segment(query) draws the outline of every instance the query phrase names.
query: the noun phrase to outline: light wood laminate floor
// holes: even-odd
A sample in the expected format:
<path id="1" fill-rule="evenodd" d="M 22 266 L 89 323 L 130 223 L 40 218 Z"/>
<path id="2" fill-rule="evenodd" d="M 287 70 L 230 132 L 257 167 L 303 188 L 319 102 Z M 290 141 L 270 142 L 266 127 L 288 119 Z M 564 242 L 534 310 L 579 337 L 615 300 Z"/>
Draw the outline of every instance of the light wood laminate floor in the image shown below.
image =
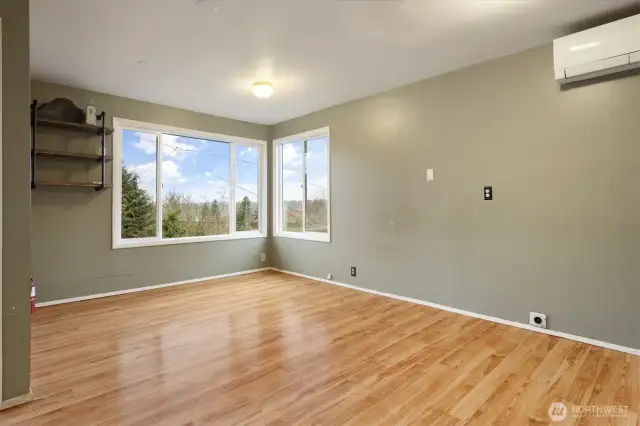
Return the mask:
<path id="1" fill-rule="evenodd" d="M 32 403 L 0 412 L 0 425 L 249 425 L 483 425 L 550 425 L 547 411 L 552 402 L 598 406 L 618 404 L 629 407 L 625 418 L 569 418 L 556 424 L 615 424 L 635 426 L 640 410 L 640 358 L 634 356 L 443 311 L 274 272 L 265 272 L 208 282 L 38 309 L 33 319 L 32 356 L 32 387 L 36 399 Z"/>

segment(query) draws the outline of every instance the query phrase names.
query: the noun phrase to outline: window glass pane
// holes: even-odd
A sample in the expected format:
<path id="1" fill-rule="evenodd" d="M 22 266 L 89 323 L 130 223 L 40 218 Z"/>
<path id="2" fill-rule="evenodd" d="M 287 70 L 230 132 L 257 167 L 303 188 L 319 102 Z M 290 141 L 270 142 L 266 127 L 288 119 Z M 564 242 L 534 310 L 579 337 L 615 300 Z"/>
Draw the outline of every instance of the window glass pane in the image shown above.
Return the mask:
<path id="1" fill-rule="evenodd" d="M 228 214 L 230 170 L 230 144 L 221 142 L 164 134 L 163 139 L 162 167 L 163 205 L 163 238 L 174 238 L 225 234 L 229 233 L 229 218 Z"/>
<path id="2" fill-rule="evenodd" d="M 128 130 L 122 130 L 122 181 L 121 238 L 125 239 L 138 238 L 156 237 L 156 174 L 157 150 L 156 134 L 139 132 Z"/>
<path id="3" fill-rule="evenodd" d="M 235 167 L 236 177 L 235 181 L 236 219 L 236 231 L 254 231 L 259 230 L 259 199 L 258 195 L 259 171 L 259 156 L 257 147 L 236 145 L 235 162 Z"/>
<path id="4" fill-rule="evenodd" d="M 281 162 L 282 168 L 281 172 L 282 180 L 282 230 L 288 232 L 303 232 L 303 222 L 302 211 L 304 175 L 303 168 L 303 154 L 304 142 L 285 143 L 281 147 Z"/>
<path id="5" fill-rule="evenodd" d="M 328 232 L 328 206 L 327 163 L 328 154 L 327 149 L 327 137 L 310 140 L 306 142 L 306 168 L 307 178 L 306 182 L 305 227 L 305 232 L 317 232 L 324 233 Z"/>

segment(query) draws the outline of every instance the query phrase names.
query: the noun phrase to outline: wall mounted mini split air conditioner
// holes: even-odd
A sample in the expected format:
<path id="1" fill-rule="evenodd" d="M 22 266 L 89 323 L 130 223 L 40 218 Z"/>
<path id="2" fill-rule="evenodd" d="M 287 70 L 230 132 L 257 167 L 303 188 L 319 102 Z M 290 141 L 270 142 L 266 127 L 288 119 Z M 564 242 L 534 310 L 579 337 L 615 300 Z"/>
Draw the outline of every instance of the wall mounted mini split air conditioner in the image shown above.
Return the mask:
<path id="1" fill-rule="evenodd" d="M 629 70 L 640 67 L 640 14 L 631 17 L 554 40 L 555 78 L 561 83 L 566 83 L 588 79 Z"/>

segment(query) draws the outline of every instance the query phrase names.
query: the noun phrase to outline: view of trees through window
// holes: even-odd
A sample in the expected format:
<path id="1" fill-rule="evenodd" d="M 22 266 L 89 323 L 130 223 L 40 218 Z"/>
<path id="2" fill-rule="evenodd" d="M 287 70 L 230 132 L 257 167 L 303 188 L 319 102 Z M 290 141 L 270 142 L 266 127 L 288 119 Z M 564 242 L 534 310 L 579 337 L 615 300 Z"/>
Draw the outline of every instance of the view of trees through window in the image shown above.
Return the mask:
<path id="1" fill-rule="evenodd" d="M 236 177 L 241 175 L 242 179 L 236 179 L 235 195 L 236 202 L 236 231 L 254 231 L 259 230 L 258 199 L 259 173 L 259 154 L 257 148 L 238 145 L 236 145 L 235 162 Z"/>
<path id="2" fill-rule="evenodd" d="M 328 182 L 327 173 L 328 151 L 328 141 L 326 137 L 287 143 L 281 145 L 282 209 L 282 231 L 289 232 L 311 232 L 328 233 Z"/>
<path id="3" fill-rule="evenodd" d="M 146 133 L 124 130 L 122 136 L 122 187 L 121 238 L 157 238 L 157 199 L 158 187 L 157 176 L 161 175 L 162 203 L 162 221 L 161 236 L 165 239 L 226 234 L 230 232 L 229 214 L 231 198 L 235 199 L 235 219 L 236 231 L 259 231 L 259 153 L 257 147 L 165 134 Z M 231 175 L 231 149 L 235 149 L 235 180 Z M 162 145 L 161 161 L 158 165 L 157 154 Z"/>
<path id="4" fill-rule="evenodd" d="M 123 136 L 122 198 L 121 217 L 121 238 L 147 238 L 156 236 L 156 175 L 157 137 L 155 133 L 143 133 L 124 131 Z M 138 158 L 133 155 L 134 146 L 132 142 L 136 138 L 140 144 L 144 141 L 146 149 L 140 153 Z M 143 176 L 145 180 L 143 187 L 141 180 Z M 130 160 L 135 160 L 140 164 L 135 164 Z"/>

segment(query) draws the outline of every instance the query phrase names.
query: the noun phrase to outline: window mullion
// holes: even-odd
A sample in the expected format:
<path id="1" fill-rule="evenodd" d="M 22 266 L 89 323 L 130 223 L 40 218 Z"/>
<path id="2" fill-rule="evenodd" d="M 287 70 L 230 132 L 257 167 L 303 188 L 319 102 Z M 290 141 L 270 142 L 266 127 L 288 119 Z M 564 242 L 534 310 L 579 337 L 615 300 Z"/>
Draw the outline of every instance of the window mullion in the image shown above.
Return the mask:
<path id="1" fill-rule="evenodd" d="M 275 225 L 274 232 L 283 232 L 283 215 L 285 214 L 284 210 L 283 193 L 284 175 L 282 171 L 284 165 L 282 160 L 283 144 L 279 144 L 277 148 L 276 158 L 274 159 L 275 167 L 274 173 L 277 175 L 272 178 L 277 179 L 277 199 L 273 201 L 275 205 Z"/>
<path id="2" fill-rule="evenodd" d="M 162 169 L 162 160 L 164 144 L 162 132 L 156 132 L 156 150 L 157 155 L 156 162 L 156 238 L 162 239 L 163 233 L 163 192 Z"/>
<path id="3" fill-rule="evenodd" d="M 303 143 L 303 159 L 302 163 L 303 169 L 303 189 L 302 212 L 302 232 L 306 232 L 306 211 L 307 189 L 307 168 L 306 164 L 307 148 L 307 142 L 306 139 Z"/>
<path id="4" fill-rule="evenodd" d="M 263 203 L 263 196 L 265 195 L 263 187 L 263 157 L 264 153 L 261 147 L 256 146 L 257 152 L 258 153 L 257 158 L 257 177 L 258 179 L 257 184 L 257 188 L 256 195 L 257 193 L 258 210 L 258 232 L 266 232 L 266 227 L 264 226 L 265 218 L 263 213 L 263 209 L 266 203 Z"/>
<path id="5" fill-rule="evenodd" d="M 236 232 L 236 202 L 235 198 L 236 180 L 236 160 L 235 162 L 236 154 L 236 143 L 230 143 L 230 166 L 229 164 L 230 177 L 229 208 L 228 206 L 229 216 L 229 233 L 232 234 Z"/>

